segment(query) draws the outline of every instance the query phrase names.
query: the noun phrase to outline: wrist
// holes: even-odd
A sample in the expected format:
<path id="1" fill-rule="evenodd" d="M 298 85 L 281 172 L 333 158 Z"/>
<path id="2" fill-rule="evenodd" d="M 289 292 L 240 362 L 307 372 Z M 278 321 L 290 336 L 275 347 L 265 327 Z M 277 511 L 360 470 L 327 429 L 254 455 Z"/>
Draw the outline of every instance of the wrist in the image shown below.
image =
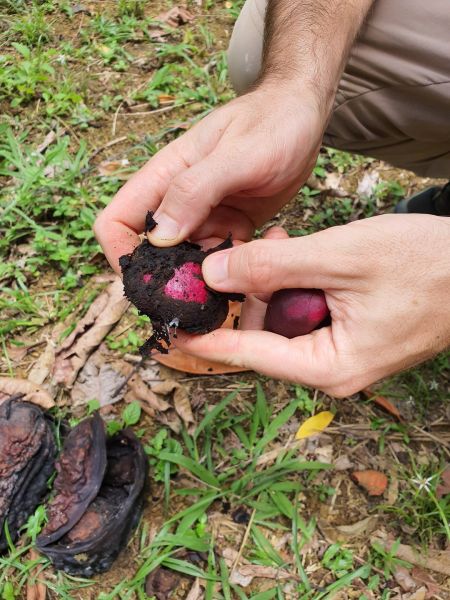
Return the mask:
<path id="1" fill-rule="evenodd" d="M 336 92 L 338 86 L 327 85 L 318 85 L 308 77 L 298 75 L 289 77 L 285 76 L 280 73 L 263 72 L 256 82 L 253 89 L 256 91 L 273 94 L 276 102 L 280 102 L 284 104 L 292 104 L 296 110 L 307 108 L 317 117 L 322 129 L 324 130 L 331 113 Z"/>

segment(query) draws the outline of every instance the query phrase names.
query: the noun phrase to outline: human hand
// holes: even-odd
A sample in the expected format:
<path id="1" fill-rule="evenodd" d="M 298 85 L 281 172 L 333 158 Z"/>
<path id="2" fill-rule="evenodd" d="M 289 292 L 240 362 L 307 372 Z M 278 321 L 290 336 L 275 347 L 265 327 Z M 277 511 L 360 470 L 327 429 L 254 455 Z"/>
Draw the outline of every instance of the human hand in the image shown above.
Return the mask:
<path id="1" fill-rule="evenodd" d="M 179 331 L 176 346 L 189 353 L 212 360 L 250 368 L 268 375 L 312 386 L 338 397 L 350 395 L 379 379 L 422 362 L 450 345 L 450 219 L 425 215 L 384 215 L 329 229 L 302 238 L 259 240 L 211 255 L 204 262 L 203 273 L 208 285 L 218 290 L 251 294 L 243 315 L 240 332 L 222 329 L 203 336 L 191 336 Z M 271 292 L 283 288 L 318 288 L 324 290 L 333 323 L 306 336 L 289 339 L 262 330 L 265 308 Z M 282 238 L 278 228 L 270 237 Z"/>
<path id="2" fill-rule="evenodd" d="M 198 240 L 214 237 L 225 238 L 231 232 L 234 238 L 247 241 L 251 239 L 254 229 L 268 220 L 294 195 L 311 171 L 319 149 L 327 116 L 322 111 L 312 93 L 307 90 L 290 89 L 290 83 L 262 86 L 214 111 L 179 138 L 160 151 L 121 188 L 111 203 L 98 217 L 94 227 L 96 235 L 112 267 L 119 272 L 118 260 L 121 255 L 130 253 L 139 242 L 138 234 L 143 232 L 147 211 L 154 210 L 158 227 L 149 234 L 150 242 L 159 246 L 175 245 L 188 237 Z"/>

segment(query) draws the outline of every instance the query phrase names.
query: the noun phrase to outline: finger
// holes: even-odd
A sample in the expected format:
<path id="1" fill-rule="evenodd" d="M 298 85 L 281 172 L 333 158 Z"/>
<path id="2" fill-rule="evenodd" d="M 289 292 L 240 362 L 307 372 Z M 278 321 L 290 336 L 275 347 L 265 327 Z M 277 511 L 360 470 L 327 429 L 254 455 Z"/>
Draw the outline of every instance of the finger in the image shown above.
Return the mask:
<path id="1" fill-rule="evenodd" d="M 164 195 L 172 179 L 187 166 L 175 142 L 167 146 L 152 158 L 146 165 L 133 175 L 117 193 L 112 201 L 98 216 L 94 225 L 94 232 L 110 264 L 116 271 L 120 272 L 118 260 L 121 255 L 130 253 L 140 242 L 138 234 L 143 232 L 145 225 L 145 219 L 148 211 L 156 209 Z"/>
<path id="2" fill-rule="evenodd" d="M 267 230 L 266 231 L 263 236 L 264 239 L 289 239 L 289 235 L 288 234 L 284 228 L 279 226 L 274 226 L 272 227 L 271 227 Z"/>
<path id="3" fill-rule="evenodd" d="M 227 238 L 230 233 L 234 239 L 238 239 L 244 241 L 248 241 L 253 238 L 254 225 L 250 219 L 244 213 L 237 209 L 221 205 L 212 210 L 207 220 L 198 227 L 191 235 L 189 239 L 197 240 L 213 236 L 222 238 L 222 240 Z"/>
<path id="4" fill-rule="evenodd" d="M 330 229 L 311 235 L 293 239 L 268 239 L 251 242 L 230 250 L 218 252 L 206 258 L 203 264 L 203 274 L 206 281 L 211 287 L 220 291 L 250 293 L 268 293 L 284 288 L 318 288 L 322 289 L 347 287 L 349 280 L 360 276 L 361 260 L 357 251 L 359 240 L 355 238 L 350 225 Z"/>
<path id="5" fill-rule="evenodd" d="M 267 308 L 267 302 L 254 295 L 248 295 L 242 307 L 239 325 L 240 330 L 264 330 L 264 321 Z"/>
<path id="6" fill-rule="evenodd" d="M 323 328 L 309 335 L 289 340 L 283 337 L 264 331 L 236 331 L 225 329 L 219 329 L 209 334 L 201 336 L 192 336 L 180 331 L 176 343 L 177 348 L 199 357 L 232 365 L 251 369 L 272 377 L 289 380 L 323 389 L 331 385 L 336 379 L 336 357 L 330 328 Z"/>
<path id="7" fill-rule="evenodd" d="M 212 210 L 219 205 L 223 198 L 247 186 L 252 180 L 254 167 L 244 160 L 242 154 L 224 145 L 197 163 L 179 173 L 171 182 L 162 202 L 155 214 L 155 219 L 158 224 L 148 235 L 149 240 L 156 246 L 170 246 L 178 243 L 187 238 L 207 220 Z"/>

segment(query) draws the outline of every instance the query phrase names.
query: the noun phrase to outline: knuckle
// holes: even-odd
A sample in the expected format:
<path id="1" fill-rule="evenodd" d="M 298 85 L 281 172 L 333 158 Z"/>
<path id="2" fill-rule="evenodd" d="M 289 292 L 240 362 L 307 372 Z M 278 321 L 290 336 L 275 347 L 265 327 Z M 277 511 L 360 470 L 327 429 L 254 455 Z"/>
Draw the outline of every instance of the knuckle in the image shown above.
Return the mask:
<path id="1" fill-rule="evenodd" d="M 191 207 L 195 206 L 197 200 L 200 195 L 200 186 L 198 181 L 187 172 L 182 174 L 181 174 L 173 180 L 170 186 L 168 194 L 172 200 L 173 200 L 186 206 Z"/>
<path id="2" fill-rule="evenodd" d="M 242 251 L 239 256 L 240 258 L 238 267 L 241 274 L 248 281 L 257 285 L 266 284 L 272 279 L 273 273 L 273 267 L 264 246 L 255 242 L 242 247 Z"/>

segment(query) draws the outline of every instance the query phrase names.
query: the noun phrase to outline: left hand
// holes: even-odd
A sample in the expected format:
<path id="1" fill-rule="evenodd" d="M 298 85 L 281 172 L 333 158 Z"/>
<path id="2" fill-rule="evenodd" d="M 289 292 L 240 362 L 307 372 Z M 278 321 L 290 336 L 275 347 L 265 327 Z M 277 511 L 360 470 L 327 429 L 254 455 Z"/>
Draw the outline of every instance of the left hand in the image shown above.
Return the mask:
<path id="1" fill-rule="evenodd" d="M 273 239 L 283 237 L 279 229 L 269 235 L 270 239 L 254 241 L 209 256 L 204 262 L 203 273 L 208 285 L 217 290 L 250 294 L 239 331 L 220 329 L 203 336 L 190 336 L 180 331 L 176 343 L 177 347 L 196 356 L 250 368 L 276 378 L 285 379 L 318 388 L 334 396 L 342 397 L 357 392 L 377 380 L 420 363 L 450 346 L 450 218 L 425 215 L 383 215 L 332 228 L 307 236 L 294 239 Z M 282 288 L 318 288 L 324 290 L 333 323 L 308 335 L 290 339 L 262 330 L 265 306 L 272 292 Z"/>

